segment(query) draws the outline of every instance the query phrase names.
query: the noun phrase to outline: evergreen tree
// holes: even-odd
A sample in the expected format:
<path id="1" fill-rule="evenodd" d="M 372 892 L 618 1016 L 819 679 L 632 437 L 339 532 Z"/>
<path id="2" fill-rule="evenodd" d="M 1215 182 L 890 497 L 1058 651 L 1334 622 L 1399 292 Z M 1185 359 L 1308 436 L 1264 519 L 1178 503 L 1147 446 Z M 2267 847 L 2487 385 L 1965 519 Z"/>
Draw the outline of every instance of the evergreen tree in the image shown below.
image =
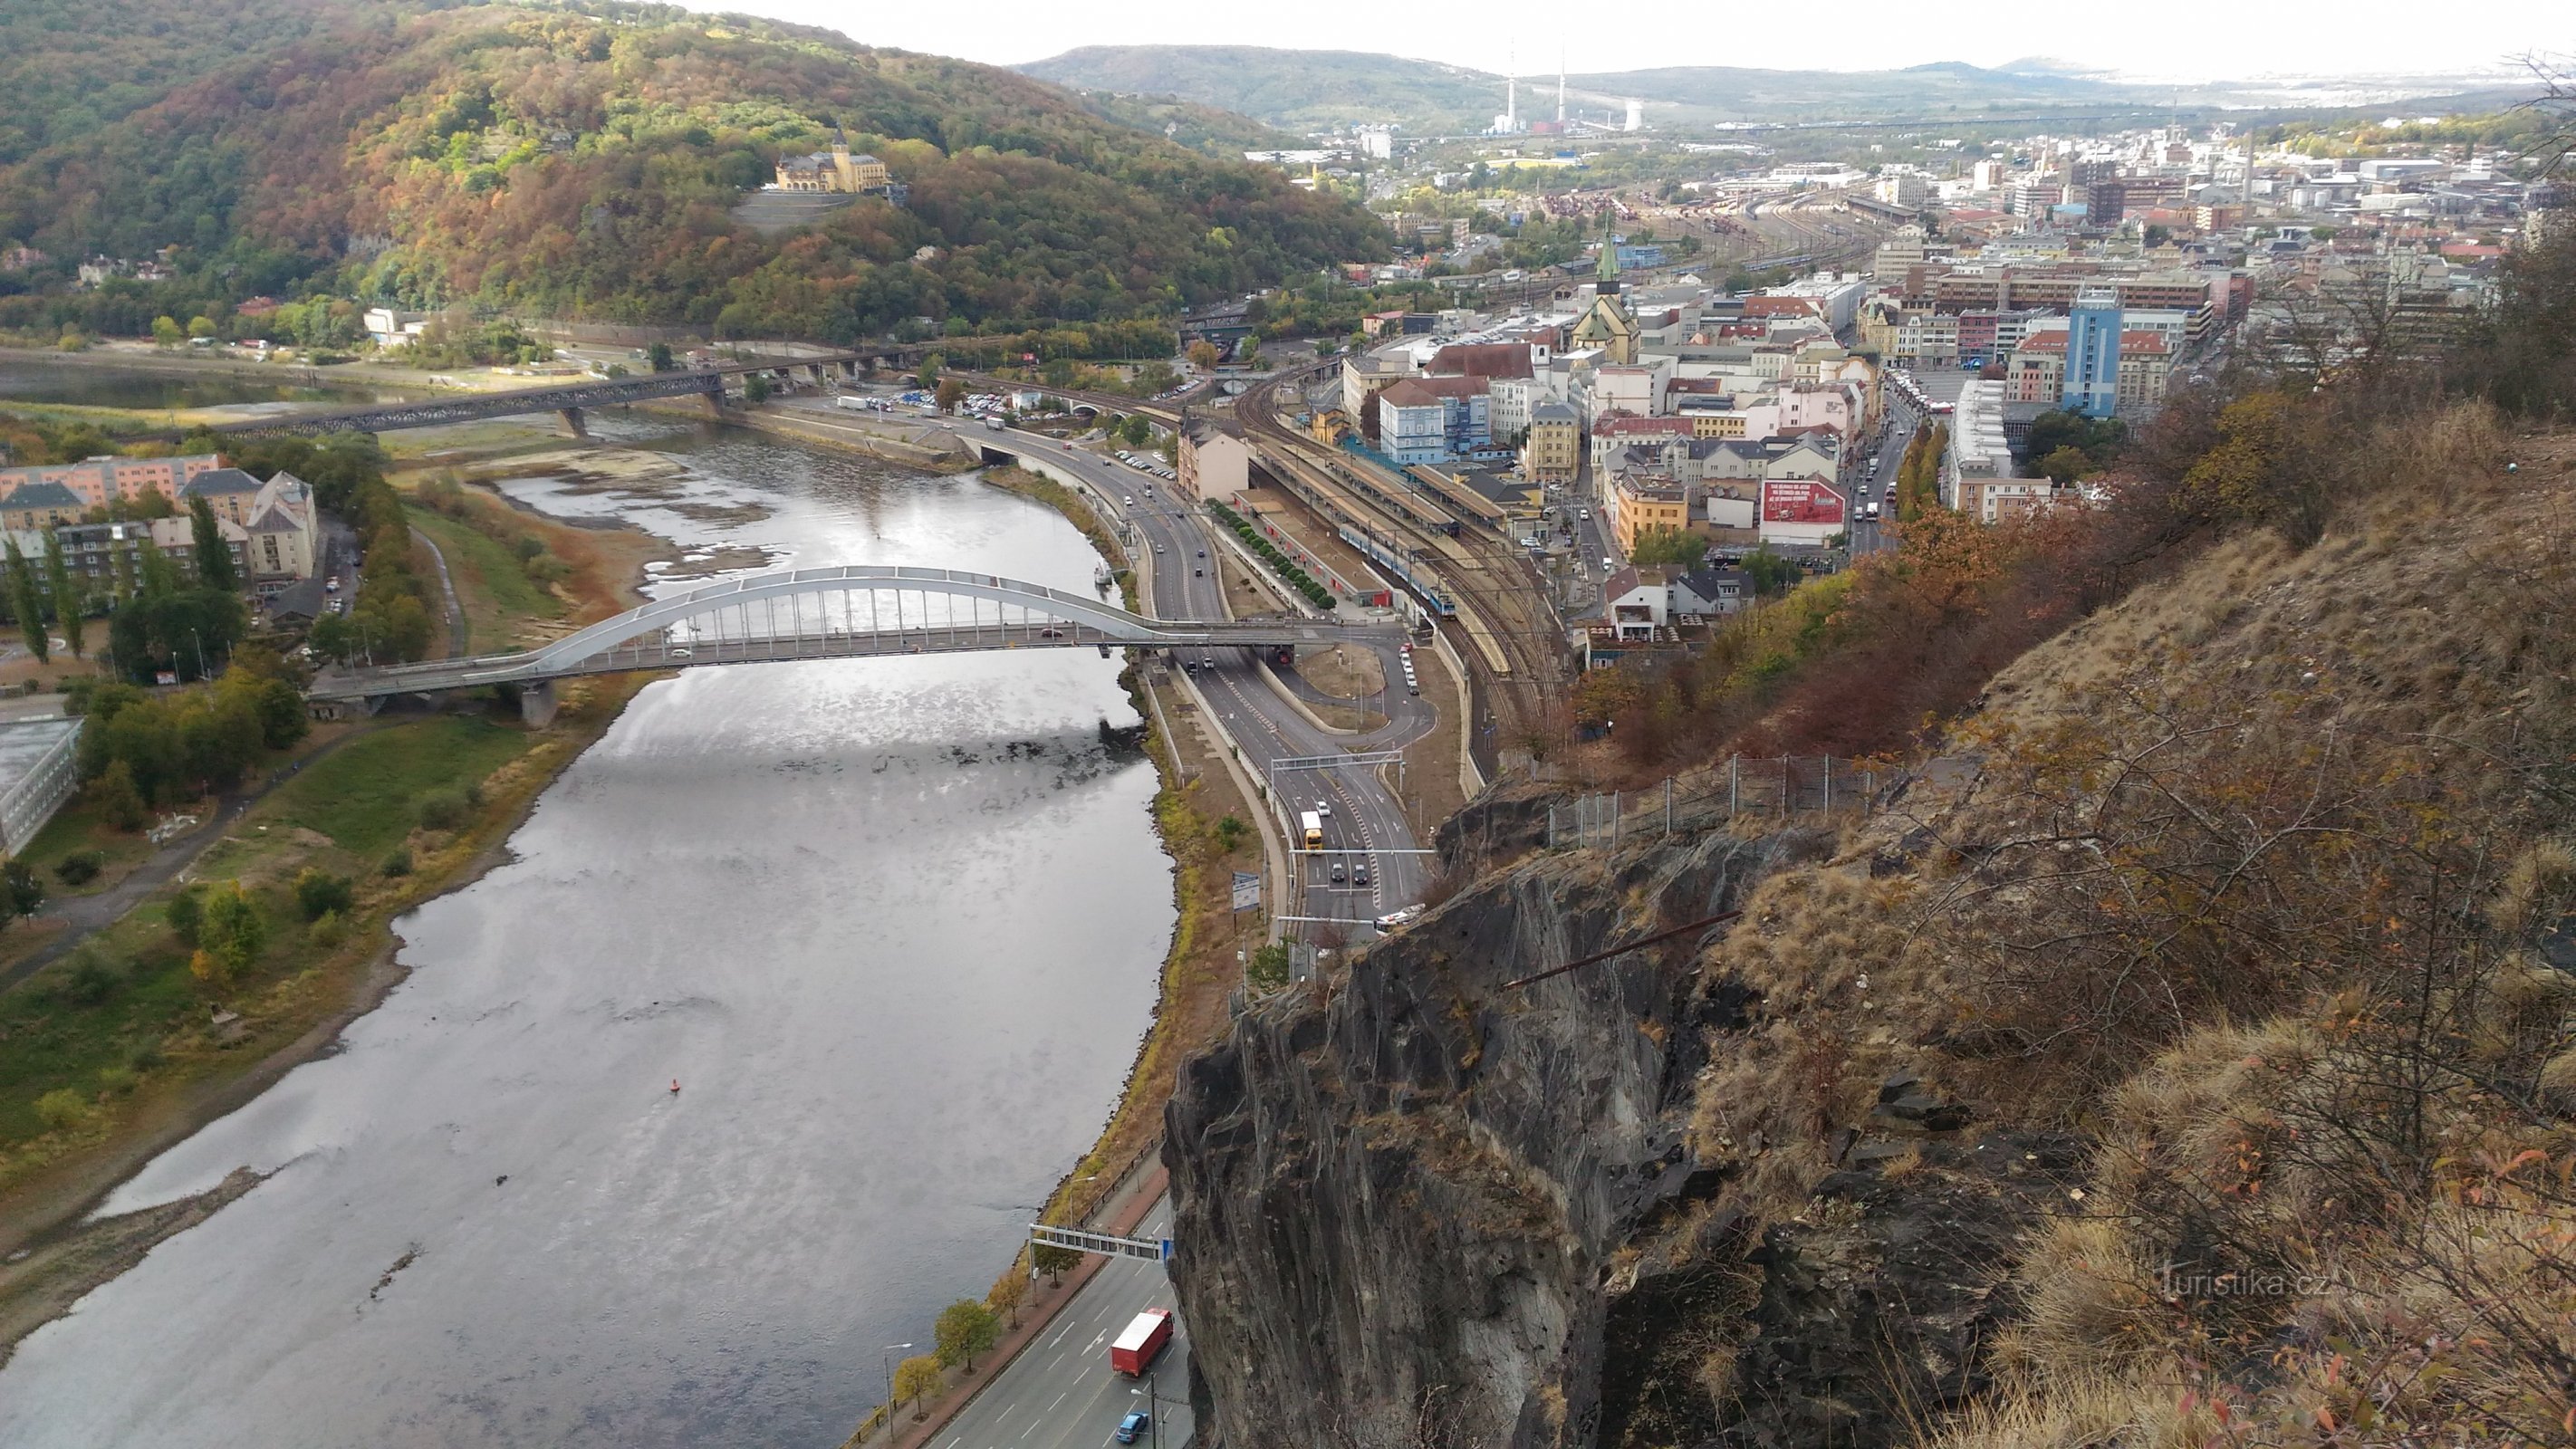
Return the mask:
<path id="1" fill-rule="evenodd" d="M 81 587 L 72 578 L 57 535 L 49 530 L 46 539 L 46 564 L 48 587 L 56 617 L 63 624 L 74 659 L 83 658 L 85 653 L 84 627 L 85 601 Z"/>
<path id="2" fill-rule="evenodd" d="M 40 663 L 49 662 L 49 642 L 40 595 L 32 566 L 12 535 L 6 543 L 6 559 L 11 606 L 26 645 Z"/>
<path id="3" fill-rule="evenodd" d="M 191 500 L 194 548 L 199 579 L 207 587 L 233 593 L 239 589 L 239 576 L 208 499 L 200 495 Z"/>

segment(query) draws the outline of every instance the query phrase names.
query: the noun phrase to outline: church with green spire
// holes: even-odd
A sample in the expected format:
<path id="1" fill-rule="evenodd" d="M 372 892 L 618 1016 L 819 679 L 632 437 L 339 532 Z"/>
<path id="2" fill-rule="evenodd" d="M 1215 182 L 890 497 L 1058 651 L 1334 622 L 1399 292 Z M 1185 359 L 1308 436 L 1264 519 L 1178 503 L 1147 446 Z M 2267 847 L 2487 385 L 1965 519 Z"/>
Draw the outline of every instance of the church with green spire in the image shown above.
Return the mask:
<path id="1" fill-rule="evenodd" d="M 1635 364 L 1638 354 L 1638 329 L 1621 296 L 1616 238 L 1609 232 L 1607 217 L 1600 245 L 1596 292 L 1593 302 L 1571 332 L 1571 346 L 1576 349 L 1599 349 L 1607 362 L 1620 365 Z"/>

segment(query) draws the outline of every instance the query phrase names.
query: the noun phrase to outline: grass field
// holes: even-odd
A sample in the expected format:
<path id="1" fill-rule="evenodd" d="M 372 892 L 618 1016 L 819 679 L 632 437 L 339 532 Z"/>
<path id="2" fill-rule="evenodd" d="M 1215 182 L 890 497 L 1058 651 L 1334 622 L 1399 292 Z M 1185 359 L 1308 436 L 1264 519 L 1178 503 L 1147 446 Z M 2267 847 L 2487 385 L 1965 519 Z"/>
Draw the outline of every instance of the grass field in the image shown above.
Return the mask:
<path id="1" fill-rule="evenodd" d="M 426 794 L 482 778 L 527 748 L 527 734 L 480 717 L 441 716 L 387 728 L 346 746 L 278 788 L 253 816 L 261 823 L 306 827 L 331 838 L 340 850 L 371 864 L 380 860 L 416 825 L 419 800 Z"/>
<path id="2" fill-rule="evenodd" d="M 463 851 L 525 796 L 518 790 L 497 790 L 460 830 L 433 832 L 420 828 L 422 797 L 486 780 L 536 746 L 538 737 L 485 719 L 444 716 L 377 726 L 269 794 L 199 860 L 191 875 L 204 882 L 240 881 L 258 903 L 268 928 L 267 946 L 250 972 L 220 987 L 200 983 L 188 970 L 189 951 L 167 927 L 167 889 L 32 979 L 0 996 L 0 1187 L 61 1154 L 107 1136 L 126 1102 L 171 1089 L 287 1041 L 345 996 L 342 981 L 380 944 L 382 924 L 430 888 L 437 857 Z M 296 910 L 291 882 L 308 865 L 353 879 L 359 897 L 345 936 L 334 942 L 316 940 Z M 385 878 L 381 865 L 398 845 L 420 856 L 421 875 Z M 210 1029 L 210 1009 L 218 1004 L 241 1013 L 246 1024 L 230 1036 Z M 68 1089 L 79 1110 L 46 1121 L 38 1099 Z"/>
<path id="3" fill-rule="evenodd" d="M 531 582 L 517 557 L 496 538 L 458 521 L 416 507 L 410 513 L 411 522 L 434 540 L 447 560 L 470 631 L 469 650 L 495 650 L 526 641 L 517 637 L 516 626 L 526 621 L 558 619 L 563 613 L 562 601 Z"/>

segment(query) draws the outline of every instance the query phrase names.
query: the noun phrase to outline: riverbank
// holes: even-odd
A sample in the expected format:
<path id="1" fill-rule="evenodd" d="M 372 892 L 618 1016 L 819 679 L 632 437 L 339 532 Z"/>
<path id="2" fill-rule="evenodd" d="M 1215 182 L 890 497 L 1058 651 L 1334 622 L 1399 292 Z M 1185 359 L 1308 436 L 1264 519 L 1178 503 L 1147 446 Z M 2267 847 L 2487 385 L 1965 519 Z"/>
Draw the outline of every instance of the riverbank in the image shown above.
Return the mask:
<path id="1" fill-rule="evenodd" d="M 86 1222 L 112 1191 L 162 1152 L 255 1098 L 294 1068 L 323 1054 L 404 979 L 394 922 L 423 903 L 467 886 L 509 858 L 507 843 L 548 785 L 606 731 L 650 677 L 628 675 L 570 685 L 556 723 L 536 733 L 464 714 L 377 718 L 331 746 L 337 758 L 316 766 L 239 816 L 181 880 L 238 880 L 266 905 L 275 939 L 251 972 L 230 990 L 210 991 L 188 980 L 187 953 L 163 919 L 175 887 L 155 891 L 62 961 L 0 997 L 0 1041 L 17 1041 L 6 1111 L 72 1064 L 107 1056 L 81 1087 L 56 1088 L 40 1105 L 46 1131 L 0 1146 L 0 1364 L 21 1338 L 254 1184 L 243 1180 L 178 1203 Z M 564 617 L 583 622 L 640 602 L 644 562 L 673 555 L 666 543 L 638 530 L 585 528 L 546 519 L 516 519 L 571 571 L 550 588 Z M 354 878 L 351 905 L 329 929 L 295 924 L 292 883 L 307 868 Z M 465 816 L 433 829 L 421 803 L 441 793 L 467 802 Z"/>
<path id="2" fill-rule="evenodd" d="M 798 411 L 772 405 L 747 409 L 725 408 L 721 421 L 803 443 L 844 451 L 942 474 L 970 471 L 981 466 L 981 459 L 943 431 L 855 414 L 847 418 L 802 415 Z"/>

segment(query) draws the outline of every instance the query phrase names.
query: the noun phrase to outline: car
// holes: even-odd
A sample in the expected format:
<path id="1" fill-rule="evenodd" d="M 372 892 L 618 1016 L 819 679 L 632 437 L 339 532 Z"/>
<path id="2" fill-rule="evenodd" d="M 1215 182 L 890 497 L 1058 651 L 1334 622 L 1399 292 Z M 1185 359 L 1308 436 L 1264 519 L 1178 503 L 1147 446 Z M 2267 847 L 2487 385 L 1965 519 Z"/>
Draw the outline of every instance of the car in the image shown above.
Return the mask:
<path id="1" fill-rule="evenodd" d="M 693 651 L 685 647 L 674 647 L 667 651 L 668 657 L 679 659 L 688 659 L 693 658 Z"/>
<path id="2" fill-rule="evenodd" d="M 1343 862 L 1336 861 L 1331 864 L 1330 871 L 1330 878 L 1333 884 L 1343 884 L 1347 877 L 1347 869 Z"/>
<path id="3" fill-rule="evenodd" d="M 1207 556 L 1207 552 L 1203 547 L 1197 551 L 1197 557 L 1204 560 Z"/>
<path id="4" fill-rule="evenodd" d="M 1390 932 L 1401 928 L 1421 916 L 1424 908 L 1418 904 L 1406 906 L 1376 918 L 1373 924 L 1380 932 Z"/>
<path id="5" fill-rule="evenodd" d="M 1204 577 L 1205 573 L 1204 568 L 1193 567 L 1193 577 Z"/>
<path id="6" fill-rule="evenodd" d="M 1065 631 L 1057 627 L 1050 626 L 1040 629 L 1039 637 L 1049 639 L 1058 639 L 1066 637 Z"/>
<path id="7" fill-rule="evenodd" d="M 1167 551 L 1164 544 L 1157 542 L 1154 547 L 1154 552 L 1159 555 Z"/>
<path id="8" fill-rule="evenodd" d="M 1115 1440 L 1122 1444 L 1132 1444 L 1149 1431 L 1152 1423 L 1151 1414 L 1144 1410 L 1132 1410 L 1123 1417 L 1114 1433 Z"/>
<path id="9" fill-rule="evenodd" d="M 1123 500 L 1124 505 L 1131 508 L 1135 506 L 1136 501 L 1133 495 L 1125 495 Z"/>
<path id="10" fill-rule="evenodd" d="M 1332 817 L 1333 812 L 1329 801 L 1318 800 L 1316 807 L 1316 812 L 1320 817 L 1328 819 Z"/>
<path id="11" fill-rule="evenodd" d="M 1588 508 L 1579 509 L 1578 515 L 1579 519 L 1585 521 L 1589 521 L 1592 517 L 1592 511 Z"/>
<path id="12" fill-rule="evenodd" d="M 1358 863 L 1353 866 L 1352 873 L 1352 884 L 1357 885 L 1369 885 L 1369 872 L 1366 863 Z"/>
<path id="13" fill-rule="evenodd" d="M 342 586 L 340 579 L 335 576 L 327 580 L 325 585 L 326 593 L 331 594 L 340 593 Z"/>

